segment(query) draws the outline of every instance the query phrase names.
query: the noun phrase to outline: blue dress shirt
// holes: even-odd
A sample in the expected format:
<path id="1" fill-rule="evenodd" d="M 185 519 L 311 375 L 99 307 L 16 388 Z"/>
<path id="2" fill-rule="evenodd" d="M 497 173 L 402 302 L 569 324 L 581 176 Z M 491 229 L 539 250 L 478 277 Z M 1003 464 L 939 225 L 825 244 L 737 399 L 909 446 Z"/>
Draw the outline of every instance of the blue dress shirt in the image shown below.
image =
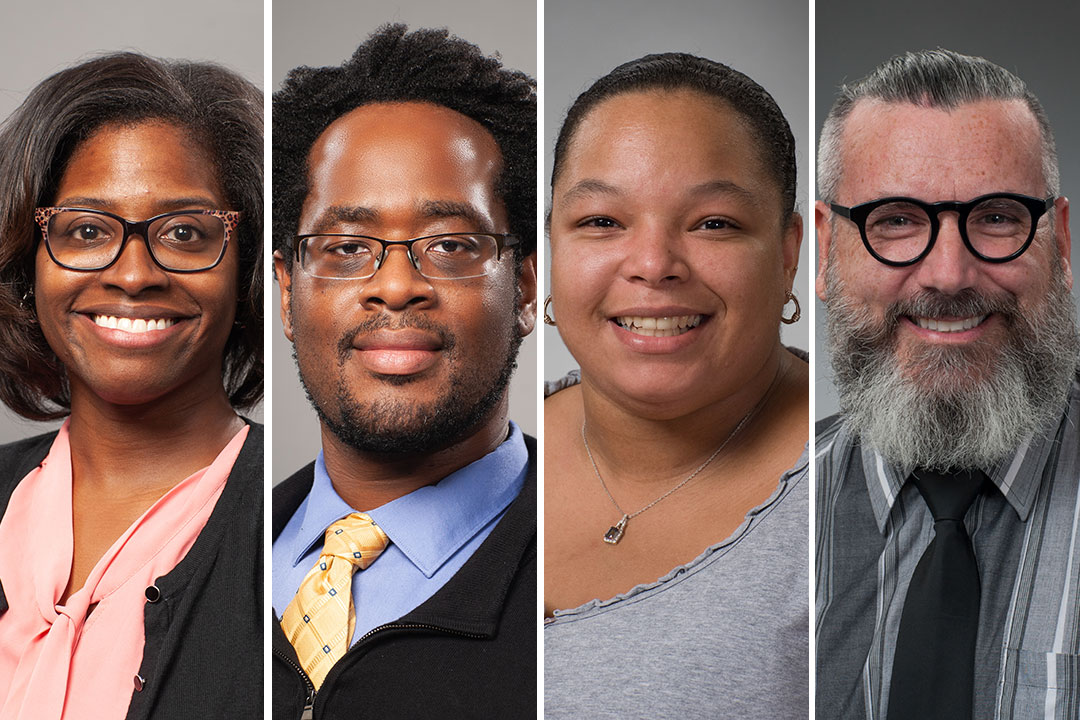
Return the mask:
<path id="1" fill-rule="evenodd" d="M 484 541 L 522 488 L 527 471 L 528 455 L 521 430 L 511 421 L 509 437 L 492 452 L 430 486 L 423 487 L 375 509 L 353 509 L 335 492 L 321 451 L 316 459 L 313 486 L 272 546 L 273 606 L 279 618 L 320 556 L 326 527 L 357 510 L 368 513 L 390 539 L 390 545 L 369 568 L 353 575 L 352 592 L 357 621 L 351 643 L 378 626 L 400 619 L 440 589 L 462 566 Z"/>

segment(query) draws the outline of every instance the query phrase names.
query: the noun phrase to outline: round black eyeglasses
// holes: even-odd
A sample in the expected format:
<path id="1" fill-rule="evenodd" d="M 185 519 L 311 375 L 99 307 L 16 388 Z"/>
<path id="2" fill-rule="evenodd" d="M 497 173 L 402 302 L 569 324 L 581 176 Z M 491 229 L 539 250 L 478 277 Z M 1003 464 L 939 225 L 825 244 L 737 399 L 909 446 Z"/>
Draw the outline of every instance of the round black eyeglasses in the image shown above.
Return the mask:
<path id="1" fill-rule="evenodd" d="M 906 197 L 888 197 L 849 207 L 833 203 L 829 205 L 832 211 L 850 220 L 858 227 L 865 247 L 876 260 L 890 266 L 899 267 L 911 265 L 923 259 L 932 249 L 940 227 L 939 214 L 943 212 L 957 212 L 959 232 L 967 249 L 978 259 L 992 263 L 1004 263 L 1015 259 L 1024 253 L 1032 243 L 1040 218 L 1055 204 L 1055 196 L 1043 199 L 1012 193 L 996 193 L 981 196 L 967 202 L 948 201 L 929 203 Z"/>

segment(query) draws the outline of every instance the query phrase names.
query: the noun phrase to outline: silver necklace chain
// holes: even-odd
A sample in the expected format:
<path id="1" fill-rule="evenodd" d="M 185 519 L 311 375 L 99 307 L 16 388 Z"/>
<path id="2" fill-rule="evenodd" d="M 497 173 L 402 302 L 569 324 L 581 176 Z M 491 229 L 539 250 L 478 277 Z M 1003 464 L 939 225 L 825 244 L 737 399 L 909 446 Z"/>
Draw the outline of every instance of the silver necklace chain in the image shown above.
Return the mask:
<path id="1" fill-rule="evenodd" d="M 710 456 L 689 475 L 673 487 L 643 507 L 632 513 L 626 513 L 617 502 L 603 479 L 592 453 L 586 435 L 586 421 L 583 417 L 581 432 L 583 444 L 595 474 L 606 494 L 622 517 L 617 524 L 609 528 L 602 539 L 609 544 L 617 544 L 622 538 L 629 521 L 650 509 L 683 487 L 709 466 L 731 441 L 767 402 L 778 382 L 781 372 L 778 366 L 777 372 L 766 393 L 752 409 L 746 414 Z"/>

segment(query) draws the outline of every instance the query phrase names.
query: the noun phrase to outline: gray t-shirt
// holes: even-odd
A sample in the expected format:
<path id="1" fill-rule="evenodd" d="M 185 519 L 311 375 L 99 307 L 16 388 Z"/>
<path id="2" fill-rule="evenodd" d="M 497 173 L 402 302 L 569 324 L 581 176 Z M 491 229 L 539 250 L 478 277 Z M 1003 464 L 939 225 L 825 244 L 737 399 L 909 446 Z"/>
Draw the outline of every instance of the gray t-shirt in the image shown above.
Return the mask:
<path id="1" fill-rule="evenodd" d="M 555 617 L 544 622 L 545 718 L 674 718 L 726 718 L 776 720 L 809 716 L 808 664 L 809 604 L 808 579 L 808 454 L 806 449 L 794 466 L 782 475 L 771 497 L 750 512 L 732 535 L 653 583 L 643 584 L 609 600 L 594 600 L 576 609 L 556 611 Z M 555 386 L 574 384 L 566 378 Z"/>

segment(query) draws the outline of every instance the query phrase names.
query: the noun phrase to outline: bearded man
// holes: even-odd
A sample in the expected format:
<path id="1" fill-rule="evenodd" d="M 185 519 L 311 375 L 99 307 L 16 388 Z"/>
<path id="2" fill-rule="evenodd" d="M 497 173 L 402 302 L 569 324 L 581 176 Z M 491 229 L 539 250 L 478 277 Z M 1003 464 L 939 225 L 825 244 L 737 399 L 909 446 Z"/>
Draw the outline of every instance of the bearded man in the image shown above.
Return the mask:
<path id="1" fill-rule="evenodd" d="M 1020 79 L 984 59 L 942 50 L 902 54 L 841 91 L 823 127 L 819 148 L 819 196 L 814 216 L 819 240 L 818 296 L 828 305 L 829 340 L 842 413 L 819 423 L 817 442 L 817 717 L 866 719 L 1075 718 L 1080 710 L 1080 479 L 1080 387 L 1076 379 L 1078 344 L 1071 290 L 1069 203 L 1060 193 L 1055 145 L 1046 112 Z"/>
<path id="2" fill-rule="evenodd" d="M 536 510 L 535 443 L 508 420 L 507 387 L 521 339 L 533 329 L 536 308 L 535 169 L 536 103 L 534 81 L 445 32 L 389 26 L 377 32 L 341 68 L 297 68 L 274 97 L 273 134 L 275 271 L 281 290 L 281 314 L 303 383 L 321 421 L 322 451 L 315 461 L 275 488 L 273 499 L 273 716 L 277 718 L 423 717 L 435 712 L 448 717 L 534 717 L 536 710 Z"/>

